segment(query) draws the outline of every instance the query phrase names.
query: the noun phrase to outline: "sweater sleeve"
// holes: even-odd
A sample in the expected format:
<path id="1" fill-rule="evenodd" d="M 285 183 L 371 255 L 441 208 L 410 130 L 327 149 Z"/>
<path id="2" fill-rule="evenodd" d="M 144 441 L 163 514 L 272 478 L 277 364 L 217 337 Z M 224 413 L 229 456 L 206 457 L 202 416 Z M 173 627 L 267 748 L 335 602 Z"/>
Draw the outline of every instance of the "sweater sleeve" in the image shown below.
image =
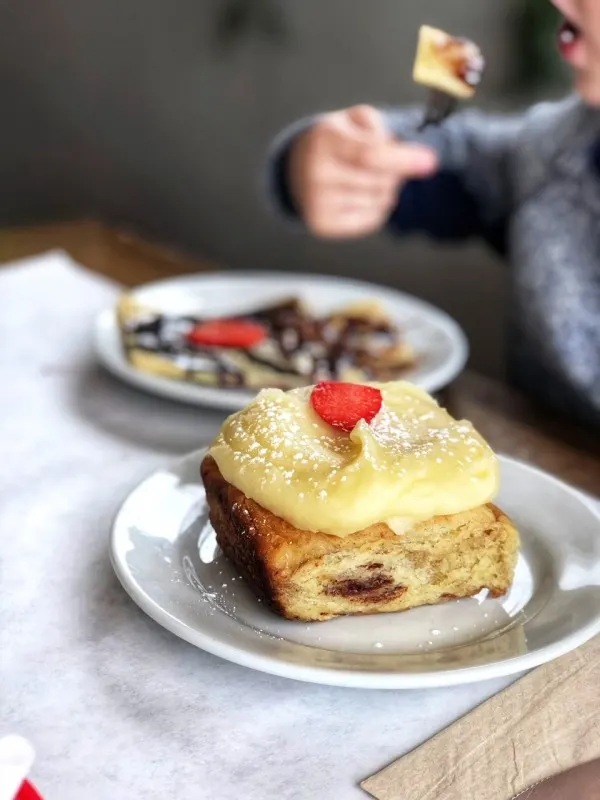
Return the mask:
<path id="1" fill-rule="evenodd" d="M 291 193 L 288 180 L 289 170 L 289 157 L 292 145 L 298 136 L 310 128 L 318 118 L 318 114 L 301 120 L 284 129 L 273 141 L 267 154 L 266 179 L 266 187 L 267 199 L 273 210 L 278 214 L 291 221 L 299 221 L 300 217 Z"/>
<path id="2" fill-rule="evenodd" d="M 409 181 L 404 187 L 387 225 L 393 234 L 422 233 L 439 240 L 461 240 L 476 236 L 484 238 L 496 249 L 504 253 L 508 219 L 514 206 L 513 175 L 513 158 L 522 122 L 520 117 L 497 117 L 471 111 L 460 113 L 448 119 L 444 124 L 418 132 L 422 110 L 386 111 L 387 125 L 397 138 L 419 141 L 432 147 L 438 154 L 441 169 L 429 179 Z"/>
<path id="3" fill-rule="evenodd" d="M 409 109 L 398 111 L 383 111 L 389 129 L 399 139 L 422 142 L 437 151 L 441 168 L 432 178 L 410 181 L 404 186 L 388 222 L 388 230 L 395 235 L 422 233 L 439 240 L 458 240 L 476 236 L 482 237 L 498 250 L 503 251 L 508 219 L 513 205 L 512 176 L 512 157 L 522 122 L 521 117 L 495 117 L 468 111 L 449 118 L 444 124 L 418 132 L 423 110 Z M 272 146 L 267 168 L 268 193 L 278 212 L 290 219 L 299 219 L 287 181 L 289 154 L 293 140 L 314 122 L 315 117 L 302 121 L 283 132 Z"/>

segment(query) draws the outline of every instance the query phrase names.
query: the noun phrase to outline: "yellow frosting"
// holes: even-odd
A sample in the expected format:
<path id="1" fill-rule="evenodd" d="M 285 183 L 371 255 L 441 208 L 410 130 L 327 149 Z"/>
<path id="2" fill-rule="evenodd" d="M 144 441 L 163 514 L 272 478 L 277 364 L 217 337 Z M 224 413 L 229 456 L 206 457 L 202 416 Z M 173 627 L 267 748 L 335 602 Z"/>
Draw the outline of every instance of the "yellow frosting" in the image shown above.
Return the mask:
<path id="1" fill-rule="evenodd" d="M 499 489 L 498 467 L 494 453 L 469 422 L 456 421 L 425 392 L 407 382 L 376 384 L 383 394 L 383 407 L 371 424 L 361 420 L 350 434 L 337 431 L 319 418 L 310 405 L 310 387 L 291 391 L 264 390 L 244 409 L 227 420 L 210 450 L 224 478 L 247 496 L 300 529 L 345 536 L 384 520 L 399 533 L 417 522 L 434 516 L 462 512 L 490 501 Z"/>

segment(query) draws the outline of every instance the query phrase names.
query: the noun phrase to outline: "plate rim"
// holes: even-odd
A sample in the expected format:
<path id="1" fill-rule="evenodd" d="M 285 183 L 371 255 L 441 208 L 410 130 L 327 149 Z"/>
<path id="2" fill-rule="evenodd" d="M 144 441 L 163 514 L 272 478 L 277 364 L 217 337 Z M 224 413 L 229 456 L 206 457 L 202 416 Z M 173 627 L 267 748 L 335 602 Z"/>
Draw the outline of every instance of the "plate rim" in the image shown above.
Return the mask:
<path id="1" fill-rule="evenodd" d="M 219 658 L 256 671 L 298 681 L 347 688 L 386 690 L 422 689 L 454 686 L 520 674 L 570 653 L 600 633 L 600 607 L 595 619 L 571 634 L 532 653 L 528 653 L 487 664 L 420 673 L 411 673 L 395 671 L 344 670 L 283 662 L 272 656 L 249 653 L 242 648 L 220 641 L 197 629 L 192 629 L 166 611 L 140 587 L 117 554 L 116 542 L 119 532 L 119 519 L 132 495 L 157 474 L 166 468 L 162 467 L 153 470 L 128 491 L 113 518 L 109 538 L 109 556 L 112 567 L 123 588 L 136 605 L 159 625 L 186 642 Z M 497 454 L 500 461 L 537 474 L 572 496 L 587 508 L 600 525 L 600 512 L 592 499 L 570 484 L 534 465 L 504 454 Z M 207 448 L 203 447 L 173 459 L 167 467 L 174 469 L 177 465 L 195 458 L 201 459 Z"/>
<path id="2" fill-rule="evenodd" d="M 416 314 L 421 310 L 434 318 L 436 324 L 452 342 L 452 352 L 444 363 L 432 370 L 428 378 L 418 383 L 428 392 L 436 392 L 444 388 L 464 370 L 470 355 L 470 347 L 467 335 L 458 321 L 447 312 L 427 301 L 398 289 L 357 279 L 319 273 L 307 273 L 267 271 L 227 271 L 223 272 L 193 273 L 162 279 L 137 286 L 130 291 L 134 295 L 151 290 L 167 289 L 173 286 L 184 285 L 191 280 L 201 283 L 208 283 L 231 279 L 235 282 L 242 279 L 283 280 L 290 284 L 296 281 L 327 282 L 336 281 L 341 284 L 368 292 L 385 290 L 403 301 L 414 304 Z M 256 393 L 251 391 L 235 391 L 181 382 L 144 373 L 131 367 L 124 358 L 122 352 L 109 345 L 108 339 L 118 331 L 115 303 L 97 313 L 93 327 L 93 347 L 95 355 L 102 366 L 119 379 L 145 392 L 197 407 L 212 407 L 237 410 L 243 407 Z"/>

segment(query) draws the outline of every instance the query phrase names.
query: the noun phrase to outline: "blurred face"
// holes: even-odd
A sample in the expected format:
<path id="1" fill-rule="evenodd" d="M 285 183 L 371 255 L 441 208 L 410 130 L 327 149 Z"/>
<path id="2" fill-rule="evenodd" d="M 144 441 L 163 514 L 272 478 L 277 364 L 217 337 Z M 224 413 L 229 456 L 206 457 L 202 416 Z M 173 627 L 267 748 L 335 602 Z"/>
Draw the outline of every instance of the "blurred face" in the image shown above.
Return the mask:
<path id="1" fill-rule="evenodd" d="M 565 20 L 559 32 L 559 48 L 563 57 L 575 70 L 577 89 L 587 103 L 600 107 L 600 0 L 552 0 L 555 6 L 563 13 Z"/>

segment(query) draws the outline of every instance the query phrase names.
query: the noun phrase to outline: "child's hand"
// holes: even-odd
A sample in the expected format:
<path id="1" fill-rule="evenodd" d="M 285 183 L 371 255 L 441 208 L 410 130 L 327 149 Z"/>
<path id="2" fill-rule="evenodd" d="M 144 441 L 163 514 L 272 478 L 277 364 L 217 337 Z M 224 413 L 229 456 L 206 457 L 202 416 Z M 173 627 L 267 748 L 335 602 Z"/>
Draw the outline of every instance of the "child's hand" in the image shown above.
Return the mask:
<path id="1" fill-rule="evenodd" d="M 399 191 L 407 180 L 426 177 L 434 173 L 437 167 L 437 160 L 434 152 L 425 146 L 397 141 L 388 131 L 382 114 L 369 106 L 357 106 L 349 109 L 324 115 L 307 131 L 300 136 L 292 146 L 288 179 L 292 195 L 302 218 L 313 233 L 322 237 L 354 237 L 373 233 L 385 224 L 398 199 Z"/>

